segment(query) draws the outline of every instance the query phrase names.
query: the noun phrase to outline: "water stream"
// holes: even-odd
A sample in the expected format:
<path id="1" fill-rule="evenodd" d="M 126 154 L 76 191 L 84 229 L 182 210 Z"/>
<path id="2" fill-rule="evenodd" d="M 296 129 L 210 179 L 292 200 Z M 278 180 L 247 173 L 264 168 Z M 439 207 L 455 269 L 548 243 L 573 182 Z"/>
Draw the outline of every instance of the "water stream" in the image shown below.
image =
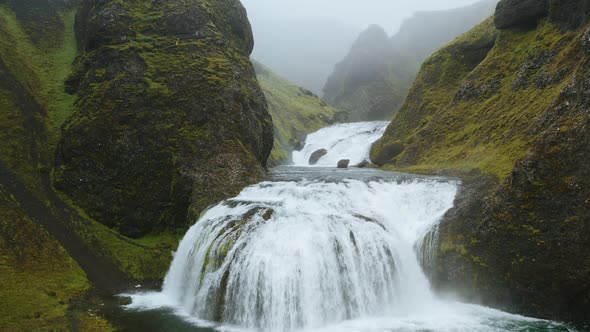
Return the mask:
<path id="1" fill-rule="evenodd" d="M 127 309 L 136 315 L 154 312 L 166 317 L 176 317 L 189 325 L 171 325 L 154 331 L 218 330 L 263 331 L 512 331 L 569 331 L 567 327 L 556 323 L 512 315 L 488 308 L 440 299 L 434 294 L 420 264 L 418 253 L 430 251 L 425 237 L 452 205 L 459 184 L 456 180 L 359 169 L 342 170 L 291 166 L 273 170 L 273 180 L 246 188 L 240 195 L 210 208 L 186 234 L 176 253 L 161 292 L 132 294 L 133 302 Z M 307 146 L 300 152 L 294 153 L 293 160 L 298 165 L 305 165 L 309 155 L 320 147 L 332 151 L 320 160 L 320 165 L 334 166 L 338 159 L 351 159 L 352 164 L 366 160 L 370 146 L 381 134 L 385 127 L 383 123 L 362 123 L 332 126 L 309 136 Z"/>

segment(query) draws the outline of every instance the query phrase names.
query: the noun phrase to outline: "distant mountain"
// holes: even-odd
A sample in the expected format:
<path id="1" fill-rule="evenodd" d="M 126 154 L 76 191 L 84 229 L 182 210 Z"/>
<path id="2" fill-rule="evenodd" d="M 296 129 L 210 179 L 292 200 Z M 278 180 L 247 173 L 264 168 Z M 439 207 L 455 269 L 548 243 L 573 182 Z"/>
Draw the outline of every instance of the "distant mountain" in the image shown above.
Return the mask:
<path id="1" fill-rule="evenodd" d="M 486 18 L 493 14 L 498 0 L 486 0 L 467 7 L 443 11 L 418 12 L 411 18 L 405 21 L 397 34 L 389 38 L 383 28 L 376 26 L 371 26 L 360 35 L 348 54 L 335 68 L 333 73 L 329 78 L 323 90 L 325 100 L 332 105 L 346 111 L 338 120 L 343 122 L 354 121 L 391 119 L 400 107 L 423 61 L 436 50 L 472 28 Z"/>
<path id="2" fill-rule="evenodd" d="M 253 57 L 263 63 L 275 72 L 296 84 L 312 91 L 318 95 L 322 95 L 322 88 L 337 62 L 345 56 L 355 39 L 361 31 L 354 26 L 337 21 L 323 20 L 298 20 L 292 21 L 261 19 L 257 19 L 254 26 L 255 46 Z"/>

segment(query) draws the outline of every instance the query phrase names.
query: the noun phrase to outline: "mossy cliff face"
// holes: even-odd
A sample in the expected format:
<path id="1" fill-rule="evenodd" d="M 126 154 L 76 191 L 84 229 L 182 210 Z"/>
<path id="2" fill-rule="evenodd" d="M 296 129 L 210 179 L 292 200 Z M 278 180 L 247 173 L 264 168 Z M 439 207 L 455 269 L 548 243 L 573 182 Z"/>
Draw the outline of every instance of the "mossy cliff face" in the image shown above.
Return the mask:
<path id="1" fill-rule="evenodd" d="M 138 236 L 148 232 L 170 228 L 185 228 L 210 204 L 237 193 L 245 186 L 260 180 L 264 175 L 264 166 L 272 148 L 273 130 L 265 99 L 257 83 L 253 69 L 248 57 L 253 47 L 251 31 L 244 9 L 237 0 L 185 1 L 89 1 L 84 2 L 77 19 L 77 32 L 81 53 L 77 59 L 77 70 L 68 83 L 71 92 L 77 92 L 79 97 L 73 114 L 63 126 L 64 133 L 57 150 L 54 177 L 56 187 L 67 194 L 93 218 L 127 235 Z"/>
<path id="2" fill-rule="evenodd" d="M 274 146 L 268 164 L 273 166 L 290 162 L 292 151 L 303 146 L 307 134 L 312 133 L 333 123 L 333 117 L 340 112 L 327 104 L 312 92 L 297 86 L 277 75 L 264 65 L 253 61 L 259 82 L 268 102 L 268 109 L 273 119 L 275 136 Z"/>
<path id="3" fill-rule="evenodd" d="M 568 3 L 548 1 L 547 17 L 540 17 L 532 27 L 528 16 L 523 22 L 497 32 L 491 19 L 438 52 L 426 61 L 401 111 L 372 151 L 373 160 L 392 169 L 433 173 L 448 173 L 464 177 L 464 184 L 453 208 L 441 222 L 436 265 L 430 269 L 437 288 L 459 293 L 468 299 L 515 312 L 543 318 L 571 321 L 582 326 L 590 324 L 590 248 L 588 242 L 590 220 L 588 154 L 590 131 L 589 97 L 590 75 L 589 25 L 585 21 L 565 16 L 563 10 Z"/>

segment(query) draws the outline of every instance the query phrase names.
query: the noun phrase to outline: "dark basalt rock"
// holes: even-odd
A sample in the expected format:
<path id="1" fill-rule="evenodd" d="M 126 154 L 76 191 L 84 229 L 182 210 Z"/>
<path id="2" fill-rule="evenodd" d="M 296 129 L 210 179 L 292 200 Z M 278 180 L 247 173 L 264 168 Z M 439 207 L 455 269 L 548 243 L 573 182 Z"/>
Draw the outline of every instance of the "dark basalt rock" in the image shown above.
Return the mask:
<path id="1" fill-rule="evenodd" d="M 320 149 L 312 153 L 308 161 L 309 165 L 316 165 L 320 159 L 328 153 L 329 152 L 325 149 Z"/>
<path id="2" fill-rule="evenodd" d="M 496 28 L 501 30 L 516 27 L 535 27 L 538 20 L 548 15 L 548 0 L 501 0 L 498 4 L 495 14 L 495 21 Z"/>
<path id="3" fill-rule="evenodd" d="M 337 168 L 344 169 L 348 168 L 350 164 L 350 160 L 346 159 L 344 160 L 340 160 L 337 164 Z"/>
<path id="4" fill-rule="evenodd" d="M 130 0 L 85 0 L 78 14 L 76 25 L 78 43 L 81 53 L 75 65 L 76 71 L 68 81 L 68 91 L 79 95 L 74 114 L 63 126 L 63 136 L 56 152 L 54 178 L 55 186 L 69 196 L 95 219 L 128 235 L 135 237 L 168 228 L 186 228 L 209 205 L 236 194 L 245 186 L 260 181 L 273 143 L 272 121 L 249 58 L 253 45 L 252 33 L 243 7 L 237 0 L 183 1 L 166 0 L 155 2 L 148 8 Z"/>
<path id="5" fill-rule="evenodd" d="M 590 19 L 590 0 L 549 0 L 549 17 L 552 22 L 557 24 L 566 29 L 576 29 L 585 25 Z"/>

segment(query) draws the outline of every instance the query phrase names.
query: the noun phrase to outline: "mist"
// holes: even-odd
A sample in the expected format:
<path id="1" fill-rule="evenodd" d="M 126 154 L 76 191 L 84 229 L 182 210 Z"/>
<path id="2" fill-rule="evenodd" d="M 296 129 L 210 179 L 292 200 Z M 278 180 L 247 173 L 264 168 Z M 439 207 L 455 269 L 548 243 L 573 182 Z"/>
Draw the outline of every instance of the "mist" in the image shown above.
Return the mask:
<path id="1" fill-rule="evenodd" d="M 243 0 L 255 35 L 255 48 L 252 56 L 282 76 L 320 95 L 327 78 L 332 72 L 335 65 L 347 54 L 358 35 L 371 24 L 377 24 L 383 27 L 390 36 L 396 33 L 405 19 L 411 17 L 415 12 L 450 9 L 470 5 L 478 0 L 417 0 L 413 1 L 373 0 L 364 1 L 352 0 Z"/>

